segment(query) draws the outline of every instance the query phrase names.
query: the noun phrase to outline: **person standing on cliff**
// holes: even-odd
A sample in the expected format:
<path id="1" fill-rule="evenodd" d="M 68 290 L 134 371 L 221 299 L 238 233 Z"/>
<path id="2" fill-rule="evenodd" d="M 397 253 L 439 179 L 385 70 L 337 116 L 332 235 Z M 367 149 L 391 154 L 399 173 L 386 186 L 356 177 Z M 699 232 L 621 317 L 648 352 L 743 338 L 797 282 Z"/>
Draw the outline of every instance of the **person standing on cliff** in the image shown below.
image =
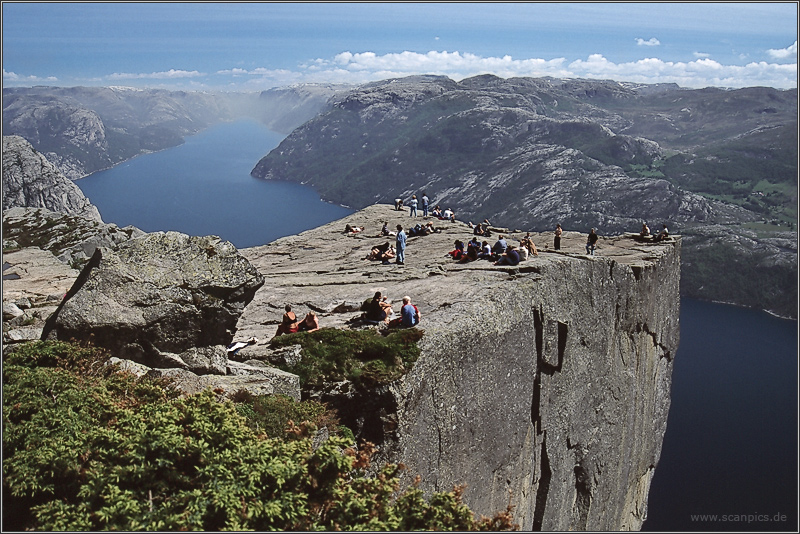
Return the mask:
<path id="1" fill-rule="evenodd" d="M 428 217 L 429 203 L 429 199 L 426 193 L 424 192 L 423 191 L 422 201 L 423 217 L 426 218 Z"/>
<path id="2" fill-rule="evenodd" d="M 556 227 L 554 234 L 554 249 L 556 250 L 560 250 L 561 239 L 562 233 L 562 229 L 560 224 L 557 224 Z"/>
<path id="3" fill-rule="evenodd" d="M 596 228 L 592 228 L 588 236 L 586 246 L 586 253 L 589 255 L 593 255 L 596 248 L 596 244 L 599 238 L 596 232 Z"/>
<path id="4" fill-rule="evenodd" d="M 412 197 L 410 201 L 409 200 L 410 212 L 410 217 L 416 217 L 417 215 L 417 210 L 418 202 L 416 196 L 417 195 L 412 195 Z"/>
<path id="5" fill-rule="evenodd" d="M 406 235 L 403 229 L 402 225 L 397 224 L 396 249 L 396 264 L 404 265 L 404 256 L 406 245 Z"/>

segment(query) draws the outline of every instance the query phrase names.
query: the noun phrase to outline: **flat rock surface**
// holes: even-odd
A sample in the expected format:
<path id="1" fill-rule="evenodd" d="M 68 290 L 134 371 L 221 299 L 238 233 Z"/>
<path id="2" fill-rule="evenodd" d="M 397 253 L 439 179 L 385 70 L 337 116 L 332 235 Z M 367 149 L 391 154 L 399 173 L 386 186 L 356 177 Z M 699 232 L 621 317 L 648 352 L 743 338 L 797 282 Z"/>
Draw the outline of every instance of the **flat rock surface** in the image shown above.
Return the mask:
<path id="1" fill-rule="evenodd" d="M 408 210 L 396 211 L 393 205 L 376 204 L 337 221 L 269 244 L 239 251 L 264 275 L 265 282 L 245 310 L 237 325 L 236 340 L 244 340 L 255 335 L 263 346 L 273 337 L 286 305 L 290 303 L 299 319 L 311 310 L 317 312 L 321 327 L 344 327 L 348 321 L 359 315 L 358 311 L 340 312 L 333 309 L 344 304 L 359 304 L 379 290 L 392 301 L 394 312 L 399 313 L 403 296 L 408 295 L 421 311 L 421 325 L 445 314 L 455 302 L 469 299 L 481 290 L 520 274 L 535 272 L 546 262 L 593 261 L 608 258 L 625 265 L 644 266 L 667 251 L 670 245 L 637 242 L 629 235 L 600 237 L 594 259 L 585 253 L 586 234 L 564 230 L 560 252 L 553 249 L 552 231 L 531 233 L 539 253 L 520 263 L 518 267 L 496 266 L 484 259 L 462 265 L 448 256 L 456 239 L 467 242 L 474 236 L 467 222 L 451 222 L 432 218 L 410 217 Z M 388 242 L 394 244 L 396 238 L 378 236 L 385 220 L 393 232 L 400 223 L 406 230 L 418 223 L 432 222 L 441 233 L 407 238 L 405 265 L 384 264 L 366 259 L 372 247 Z M 496 229 L 487 240 L 492 245 L 502 233 L 510 244 L 517 245 L 528 231 Z M 364 228 L 363 232 L 348 235 L 344 232 L 346 224 Z"/>

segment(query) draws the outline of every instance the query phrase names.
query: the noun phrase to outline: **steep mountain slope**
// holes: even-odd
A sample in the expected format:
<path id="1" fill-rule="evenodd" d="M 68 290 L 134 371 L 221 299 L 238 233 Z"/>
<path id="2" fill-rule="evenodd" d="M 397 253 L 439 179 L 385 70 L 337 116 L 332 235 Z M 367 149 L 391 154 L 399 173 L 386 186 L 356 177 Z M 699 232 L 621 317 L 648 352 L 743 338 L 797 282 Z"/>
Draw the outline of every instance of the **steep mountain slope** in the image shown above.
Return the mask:
<path id="1" fill-rule="evenodd" d="M 313 186 L 326 199 L 356 208 L 426 192 L 434 204 L 454 208 L 458 219 L 478 221 L 486 217 L 503 225 L 541 231 L 558 223 L 581 232 L 597 226 L 602 234 L 638 230 L 644 220 L 657 230 L 663 222 L 683 234 L 708 225 L 725 225 L 733 235 L 745 234 L 759 242 L 777 225 L 796 228 L 797 150 L 796 146 L 797 92 L 763 88 L 729 91 L 715 89 L 685 90 L 672 85 L 642 86 L 606 81 L 513 78 L 506 80 L 487 75 L 456 82 L 445 77 L 421 76 L 370 83 L 333 99 L 328 109 L 293 132 L 252 170 L 254 177 L 295 181 Z M 743 247 L 740 242 L 718 234 L 711 241 L 780 271 L 780 281 L 797 272 L 796 247 L 786 238 L 778 245 Z M 686 295 L 742 303 L 735 289 L 710 290 L 703 275 L 699 280 L 689 275 Z M 796 284 L 759 305 L 796 317 Z M 719 255 L 711 254 L 705 261 L 716 264 Z M 693 257 L 690 243 L 686 256 Z"/>
<path id="2" fill-rule="evenodd" d="M 72 215 L 77 215 L 102 223 L 99 211 L 83 194 L 79 187 L 64 176 L 42 155 L 33 149 L 30 143 L 18 136 L 3 136 L 2 180 L 3 184 L 3 211 L 15 207 L 45 208 L 55 212 Z"/>

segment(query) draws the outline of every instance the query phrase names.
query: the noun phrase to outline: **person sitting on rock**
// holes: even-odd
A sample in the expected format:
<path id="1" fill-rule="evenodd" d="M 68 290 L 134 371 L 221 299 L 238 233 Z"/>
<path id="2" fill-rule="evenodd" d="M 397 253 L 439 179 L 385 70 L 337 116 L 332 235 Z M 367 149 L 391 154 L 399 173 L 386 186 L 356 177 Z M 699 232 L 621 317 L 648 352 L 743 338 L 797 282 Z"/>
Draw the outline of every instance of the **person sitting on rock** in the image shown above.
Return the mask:
<path id="1" fill-rule="evenodd" d="M 523 248 L 527 249 L 527 253 L 534 256 L 538 255 L 538 251 L 529 232 L 521 241 L 521 245 L 520 250 Z"/>
<path id="2" fill-rule="evenodd" d="M 480 249 L 478 253 L 478 259 L 492 259 L 492 251 L 488 241 L 484 240 L 481 245 Z"/>
<path id="3" fill-rule="evenodd" d="M 458 263 L 466 263 L 474 261 L 478 259 L 479 249 L 480 251 L 479 244 L 477 245 L 472 241 L 470 241 L 467 246 L 467 250 L 465 254 L 461 258 Z"/>
<path id="4" fill-rule="evenodd" d="M 503 254 L 508 246 L 507 242 L 502 234 L 500 234 L 496 243 L 492 247 L 492 253 L 497 257 Z"/>
<path id="5" fill-rule="evenodd" d="M 513 245 L 509 245 L 506 249 L 506 252 L 500 256 L 498 260 L 493 265 L 507 265 L 514 266 L 518 265 L 520 261 L 520 257 L 518 252 Z"/>
<path id="6" fill-rule="evenodd" d="M 657 241 L 655 242 L 666 240 L 669 236 L 669 232 L 666 224 L 663 224 L 663 227 L 661 231 L 654 237 L 653 241 Z"/>
<path id="7" fill-rule="evenodd" d="M 442 214 L 442 219 L 447 220 L 453 222 L 455 221 L 455 217 L 454 213 L 452 209 L 448 207 Z"/>
<path id="8" fill-rule="evenodd" d="M 388 229 L 388 221 L 384 221 L 383 224 L 379 237 L 392 236 L 396 234 Z"/>
<path id="9" fill-rule="evenodd" d="M 310 332 L 318 330 L 320 328 L 318 319 L 314 311 L 310 311 L 298 325 L 298 331 L 303 332 Z"/>
<path id="10" fill-rule="evenodd" d="M 401 309 L 401 316 L 389 322 L 389 327 L 395 327 L 399 326 L 408 327 L 418 326 L 421 315 L 417 307 L 411 303 L 411 298 L 408 296 L 403 296 L 403 305 Z"/>
<path id="11" fill-rule="evenodd" d="M 641 230 L 639 234 L 640 239 L 645 240 L 649 240 L 652 236 L 650 230 L 645 221 L 644 223 L 643 221 Z"/>
<path id="12" fill-rule="evenodd" d="M 386 259 L 386 254 L 392 249 L 391 256 L 394 257 L 394 252 L 390 242 L 386 242 L 381 245 L 377 245 L 373 247 L 368 255 L 363 259 L 372 260 L 379 260 Z"/>
<path id="13" fill-rule="evenodd" d="M 279 336 L 283 334 L 296 333 L 298 330 L 298 323 L 297 318 L 290 305 L 285 305 L 285 312 L 282 317 L 282 321 L 276 332 L 275 337 Z"/>
<path id="14" fill-rule="evenodd" d="M 366 302 L 362 307 L 365 313 L 361 315 L 364 320 L 374 322 L 382 322 L 389 323 L 393 314 L 391 303 L 387 301 L 387 298 L 382 296 L 381 292 L 378 290 L 370 301 Z"/>
<path id="15" fill-rule="evenodd" d="M 455 260 L 460 260 L 463 255 L 464 255 L 465 251 L 465 247 L 463 242 L 459 240 L 455 240 L 454 245 L 455 249 L 447 253 Z"/>
<path id="16" fill-rule="evenodd" d="M 436 218 L 441 219 L 443 218 L 442 213 L 442 211 L 439 205 L 436 205 L 434 209 L 432 210 L 431 215 Z"/>

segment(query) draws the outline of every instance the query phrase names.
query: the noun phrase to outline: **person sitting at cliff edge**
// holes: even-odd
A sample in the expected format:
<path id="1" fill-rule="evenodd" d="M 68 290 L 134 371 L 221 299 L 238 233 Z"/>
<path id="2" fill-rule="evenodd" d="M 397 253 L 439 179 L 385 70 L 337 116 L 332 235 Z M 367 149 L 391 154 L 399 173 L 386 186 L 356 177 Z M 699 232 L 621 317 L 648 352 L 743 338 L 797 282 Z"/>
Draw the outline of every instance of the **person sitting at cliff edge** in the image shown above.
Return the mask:
<path id="1" fill-rule="evenodd" d="M 421 315 L 417 307 L 411 303 L 411 299 L 410 296 L 403 296 L 403 305 L 401 309 L 401 316 L 389 322 L 389 327 L 396 327 L 400 326 L 405 327 L 412 327 L 418 325 L 420 320 Z"/>
<path id="2" fill-rule="evenodd" d="M 500 256 L 498 260 L 493 265 L 507 265 L 514 266 L 518 265 L 520 261 L 520 257 L 518 252 L 513 245 L 509 245 L 506 249 L 506 252 Z"/>
<path id="3" fill-rule="evenodd" d="M 389 323 L 394 313 L 391 306 L 391 304 L 379 291 L 374 294 L 373 298 L 362 306 L 363 311 L 362 318 L 364 320 L 377 323 L 382 322 Z"/>
<path id="4" fill-rule="evenodd" d="M 315 331 L 320 330 L 319 321 L 314 311 L 310 311 L 298 325 L 298 331 L 303 332 L 311 332 Z"/>
<path id="5" fill-rule="evenodd" d="M 279 336 L 283 334 L 296 333 L 298 330 L 298 323 L 297 318 L 290 305 L 285 305 L 285 313 L 283 314 L 281 324 L 279 324 L 275 337 Z"/>

